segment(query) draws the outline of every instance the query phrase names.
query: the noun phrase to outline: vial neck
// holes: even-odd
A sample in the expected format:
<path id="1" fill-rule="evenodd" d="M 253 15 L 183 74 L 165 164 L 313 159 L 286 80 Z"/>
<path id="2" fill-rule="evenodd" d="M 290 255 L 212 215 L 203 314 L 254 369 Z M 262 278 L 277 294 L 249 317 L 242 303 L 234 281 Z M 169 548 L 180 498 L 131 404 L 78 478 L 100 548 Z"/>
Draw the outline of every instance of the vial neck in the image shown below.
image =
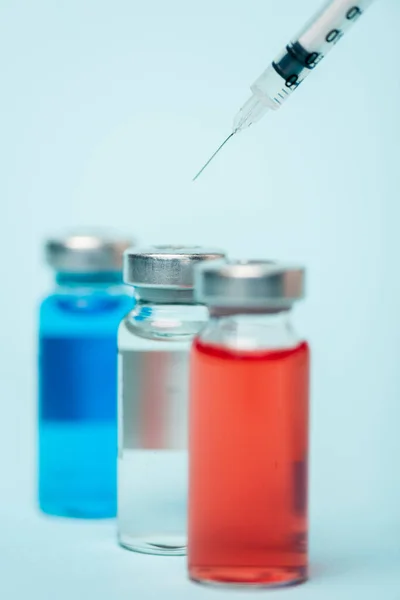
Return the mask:
<path id="1" fill-rule="evenodd" d="M 138 302 L 145 304 L 158 305 L 162 305 L 166 306 L 171 305 L 195 305 L 194 298 L 193 289 L 174 289 L 156 288 L 135 286 L 135 292 Z"/>
<path id="2" fill-rule="evenodd" d="M 129 314 L 126 321 L 128 328 L 137 335 L 153 339 L 190 339 L 197 334 L 208 318 L 208 311 L 204 306 L 192 304 L 156 303 L 152 303 L 139 298 L 136 303 L 134 308 Z"/>
<path id="3" fill-rule="evenodd" d="M 271 322 L 283 320 L 287 319 L 291 309 L 285 308 L 244 308 L 214 307 L 209 307 L 209 313 L 212 318 L 237 317 L 237 318 L 244 317 L 251 317 L 255 319 L 260 318 L 271 319 Z"/>
<path id="4" fill-rule="evenodd" d="M 53 296 L 60 307 L 65 310 L 76 312 L 96 312 L 113 309 L 130 296 L 132 297 L 132 291 L 123 284 L 121 274 L 117 273 L 108 274 L 104 273 L 98 274 L 63 274 L 56 275 L 56 287 L 54 291 Z"/>
<path id="5" fill-rule="evenodd" d="M 202 332 L 201 339 L 206 342 L 240 350 L 250 350 L 288 348 L 296 346 L 300 341 L 291 324 L 289 310 L 259 311 L 229 311 L 212 310 L 209 326 Z"/>
<path id="6" fill-rule="evenodd" d="M 85 290 L 90 291 L 102 291 L 117 287 L 122 287 L 123 285 L 122 276 L 120 272 L 107 272 L 103 273 L 57 273 L 55 279 L 56 287 L 58 292 L 72 293 L 77 292 L 81 292 Z"/>
<path id="7" fill-rule="evenodd" d="M 123 283 L 121 272 L 109 272 L 87 273 L 56 273 L 55 280 L 57 286 L 62 287 L 89 287 L 87 286 L 102 287 L 116 285 Z"/>
<path id="8" fill-rule="evenodd" d="M 135 307 L 136 321 L 140 318 L 144 319 L 150 316 L 156 319 L 168 320 L 170 319 L 174 320 L 178 315 L 180 320 L 193 320 L 199 315 L 208 317 L 208 311 L 204 306 L 190 303 L 158 303 L 150 302 L 141 298 L 136 297 L 136 303 Z"/>
<path id="9" fill-rule="evenodd" d="M 263 330 L 274 331 L 286 330 L 291 328 L 291 322 L 290 318 L 291 314 L 289 310 L 256 310 L 239 312 L 230 310 L 216 311 L 210 311 L 210 317 L 218 326 L 222 326 L 226 323 L 234 325 L 236 329 L 253 328 L 259 327 Z"/>

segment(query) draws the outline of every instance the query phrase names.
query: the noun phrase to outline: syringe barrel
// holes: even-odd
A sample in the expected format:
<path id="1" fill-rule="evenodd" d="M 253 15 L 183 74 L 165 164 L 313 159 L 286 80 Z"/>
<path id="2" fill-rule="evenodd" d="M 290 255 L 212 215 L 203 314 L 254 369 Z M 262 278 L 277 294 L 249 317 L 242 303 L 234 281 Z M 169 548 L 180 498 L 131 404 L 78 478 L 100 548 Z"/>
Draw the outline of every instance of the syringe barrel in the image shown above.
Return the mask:
<path id="1" fill-rule="evenodd" d="M 251 87 L 253 94 L 259 98 L 271 108 L 278 108 L 310 73 L 320 61 L 333 47 L 350 27 L 374 0 L 358 0 L 357 4 L 352 0 L 330 0 L 307 24 L 294 39 L 279 54 L 271 64 L 254 83 Z"/>

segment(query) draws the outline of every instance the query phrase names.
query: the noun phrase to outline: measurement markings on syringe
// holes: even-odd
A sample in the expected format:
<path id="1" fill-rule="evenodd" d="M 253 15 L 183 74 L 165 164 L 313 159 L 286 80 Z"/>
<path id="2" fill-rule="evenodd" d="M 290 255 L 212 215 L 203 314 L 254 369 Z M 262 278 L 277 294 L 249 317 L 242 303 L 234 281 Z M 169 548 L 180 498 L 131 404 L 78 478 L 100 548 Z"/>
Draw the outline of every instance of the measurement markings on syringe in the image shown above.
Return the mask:
<path id="1" fill-rule="evenodd" d="M 343 36 L 351 26 L 374 0 L 358 0 L 357 5 L 353 4 L 353 0 L 329 0 L 323 8 L 316 14 L 314 19 L 308 22 L 301 32 L 290 41 L 251 86 L 252 95 L 242 107 L 235 117 L 231 134 L 207 162 L 194 179 L 196 179 L 217 153 L 233 135 L 259 121 L 268 110 L 280 108 L 292 93 Z"/>

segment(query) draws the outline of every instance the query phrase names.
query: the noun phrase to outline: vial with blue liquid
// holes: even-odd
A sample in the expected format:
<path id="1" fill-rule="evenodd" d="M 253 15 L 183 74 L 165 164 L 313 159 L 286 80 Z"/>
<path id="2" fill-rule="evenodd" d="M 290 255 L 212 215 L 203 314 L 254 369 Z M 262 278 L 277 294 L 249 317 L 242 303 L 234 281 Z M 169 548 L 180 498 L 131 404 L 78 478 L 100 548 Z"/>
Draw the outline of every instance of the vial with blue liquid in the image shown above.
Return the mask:
<path id="1" fill-rule="evenodd" d="M 55 272 L 55 289 L 40 305 L 39 331 L 38 480 L 39 506 L 44 513 L 58 516 L 81 518 L 108 518 L 116 515 L 117 404 L 117 330 L 121 318 L 131 310 L 134 303 L 132 293 L 122 282 L 122 253 L 133 243 L 130 239 L 91 233 L 81 233 L 48 240 L 45 246 L 46 260 Z"/>

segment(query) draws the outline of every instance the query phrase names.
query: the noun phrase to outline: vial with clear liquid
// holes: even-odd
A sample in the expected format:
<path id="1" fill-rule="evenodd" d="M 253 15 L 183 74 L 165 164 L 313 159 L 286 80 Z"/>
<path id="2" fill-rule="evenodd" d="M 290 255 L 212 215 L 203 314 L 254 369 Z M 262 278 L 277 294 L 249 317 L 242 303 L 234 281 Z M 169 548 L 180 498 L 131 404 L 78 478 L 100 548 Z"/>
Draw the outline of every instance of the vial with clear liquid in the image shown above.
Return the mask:
<path id="1" fill-rule="evenodd" d="M 38 473 L 38 487 L 39 505 L 42 511 L 51 515 L 79 518 L 104 518 L 116 516 L 117 404 L 117 329 L 122 316 L 130 311 L 134 303 L 132 290 L 122 283 L 122 252 L 133 243 L 118 236 L 89 232 L 83 232 L 48 240 L 45 247 L 47 261 L 55 272 L 55 289 L 43 301 L 40 307 L 39 326 Z"/>
<path id="2" fill-rule="evenodd" d="M 289 315 L 292 305 L 303 296 L 303 270 L 269 262 L 255 261 L 238 263 L 223 261 L 197 269 L 195 296 L 209 307 L 211 319 L 194 341 L 191 357 L 189 440 L 188 568 L 191 579 L 204 583 L 215 584 L 267 586 L 281 586 L 303 582 L 307 576 L 307 487 L 308 451 L 309 350 L 306 342 L 298 336 L 291 325 Z"/>
<path id="3" fill-rule="evenodd" d="M 200 247 L 156 246 L 148 249 L 126 251 L 124 259 L 124 281 L 135 287 L 136 306 L 120 323 L 118 338 L 119 364 L 119 397 L 118 510 L 118 540 L 123 547 L 139 552 L 163 555 L 186 555 L 187 478 L 187 430 L 189 353 L 192 340 L 208 319 L 207 308 L 195 303 L 193 296 L 193 270 L 195 264 L 223 257 L 222 251 Z"/>

